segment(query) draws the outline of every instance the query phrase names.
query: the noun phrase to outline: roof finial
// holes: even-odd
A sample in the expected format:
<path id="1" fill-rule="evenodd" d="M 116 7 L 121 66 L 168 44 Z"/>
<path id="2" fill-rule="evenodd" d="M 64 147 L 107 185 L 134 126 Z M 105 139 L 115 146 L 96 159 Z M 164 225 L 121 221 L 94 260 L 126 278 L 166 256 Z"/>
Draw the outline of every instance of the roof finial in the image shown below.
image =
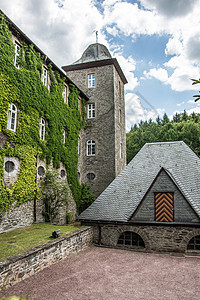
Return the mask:
<path id="1" fill-rule="evenodd" d="M 98 31 L 95 31 L 96 35 L 96 43 L 98 43 Z"/>

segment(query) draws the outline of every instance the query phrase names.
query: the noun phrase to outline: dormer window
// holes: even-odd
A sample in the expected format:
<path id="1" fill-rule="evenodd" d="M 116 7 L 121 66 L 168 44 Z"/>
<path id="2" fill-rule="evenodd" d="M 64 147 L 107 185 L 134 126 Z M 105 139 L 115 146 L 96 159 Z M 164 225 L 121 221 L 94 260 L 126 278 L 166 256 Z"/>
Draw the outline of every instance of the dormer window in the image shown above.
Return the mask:
<path id="1" fill-rule="evenodd" d="M 44 66 L 43 65 L 42 79 L 42 81 L 45 87 L 46 86 L 47 88 L 48 84 L 48 71 L 46 67 Z"/>
<path id="2" fill-rule="evenodd" d="M 15 132 L 16 131 L 17 117 L 17 107 L 12 103 L 10 104 L 9 105 L 8 116 L 8 120 L 7 129 L 11 130 Z"/>
<path id="3" fill-rule="evenodd" d="M 45 140 L 45 121 L 42 117 L 40 120 L 40 138 L 41 140 Z"/>
<path id="4" fill-rule="evenodd" d="M 14 65 L 18 70 L 19 68 L 18 62 L 19 60 L 19 56 L 21 48 L 21 47 L 16 41 L 15 43 L 15 50 L 14 61 Z"/>
<path id="5" fill-rule="evenodd" d="M 88 88 L 92 88 L 95 87 L 95 75 L 93 72 L 92 74 L 88 74 Z"/>

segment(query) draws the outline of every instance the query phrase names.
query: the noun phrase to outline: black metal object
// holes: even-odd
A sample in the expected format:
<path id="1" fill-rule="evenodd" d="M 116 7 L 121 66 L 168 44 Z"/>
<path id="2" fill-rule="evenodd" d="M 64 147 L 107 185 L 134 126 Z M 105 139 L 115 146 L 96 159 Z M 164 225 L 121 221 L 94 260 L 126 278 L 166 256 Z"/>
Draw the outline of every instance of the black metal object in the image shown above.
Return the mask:
<path id="1" fill-rule="evenodd" d="M 52 232 L 52 236 L 53 238 L 57 238 L 61 236 L 61 234 L 60 230 L 55 230 L 57 231 Z"/>

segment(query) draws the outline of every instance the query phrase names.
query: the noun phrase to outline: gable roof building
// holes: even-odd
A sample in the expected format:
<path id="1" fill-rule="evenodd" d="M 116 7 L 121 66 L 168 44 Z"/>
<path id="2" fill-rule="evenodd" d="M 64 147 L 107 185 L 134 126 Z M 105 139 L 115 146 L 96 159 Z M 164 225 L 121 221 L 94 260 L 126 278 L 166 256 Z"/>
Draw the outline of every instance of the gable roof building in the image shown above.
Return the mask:
<path id="1" fill-rule="evenodd" d="M 198 227 L 200 224 L 200 195 L 199 191 L 200 183 L 200 158 L 182 141 L 172 142 L 146 143 L 143 147 L 122 172 L 107 188 L 96 200 L 91 206 L 82 213 L 79 217 L 82 223 L 97 224 L 101 225 L 101 234 L 104 224 L 115 224 L 119 224 L 118 233 L 123 231 L 123 226 L 136 226 L 138 231 L 139 226 L 153 226 L 154 229 L 164 227 L 172 228 L 173 226 L 181 228 L 187 226 L 193 226 Z M 118 235 L 115 240 L 115 246 L 117 243 Z M 104 239 L 104 244 L 108 243 Z"/>

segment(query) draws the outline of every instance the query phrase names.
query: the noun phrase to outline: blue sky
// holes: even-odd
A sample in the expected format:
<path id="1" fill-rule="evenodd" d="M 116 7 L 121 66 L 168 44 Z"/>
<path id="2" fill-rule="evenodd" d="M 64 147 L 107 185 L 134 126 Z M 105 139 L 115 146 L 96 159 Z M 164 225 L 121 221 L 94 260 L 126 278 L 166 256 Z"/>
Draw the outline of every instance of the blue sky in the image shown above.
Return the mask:
<path id="1" fill-rule="evenodd" d="M 136 123 L 142 120 L 155 119 L 159 114 L 161 118 L 165 112 L 170 118 L 177 112 L 181 112 L 185 109 L 189 114 L 193 111 L 200 112 L 200 103 L 195 103 L 193 96 L 200 87 L 192 85 L 191 78 L 200 78 L 200 17 L 200 0 L 143 0 L 139 1 L 129 0 L 28 0 L 0 0 L 0 7 L 21 29 L 31 39 L 60 67 L 78 60 L 88 45 L 95 42 L 95 30 L 98 30 L 99 42 L 107 46 L 113 57 L 117 58 L 128 81 L 126 88 L 126 110 L 127 132 Z"/>

